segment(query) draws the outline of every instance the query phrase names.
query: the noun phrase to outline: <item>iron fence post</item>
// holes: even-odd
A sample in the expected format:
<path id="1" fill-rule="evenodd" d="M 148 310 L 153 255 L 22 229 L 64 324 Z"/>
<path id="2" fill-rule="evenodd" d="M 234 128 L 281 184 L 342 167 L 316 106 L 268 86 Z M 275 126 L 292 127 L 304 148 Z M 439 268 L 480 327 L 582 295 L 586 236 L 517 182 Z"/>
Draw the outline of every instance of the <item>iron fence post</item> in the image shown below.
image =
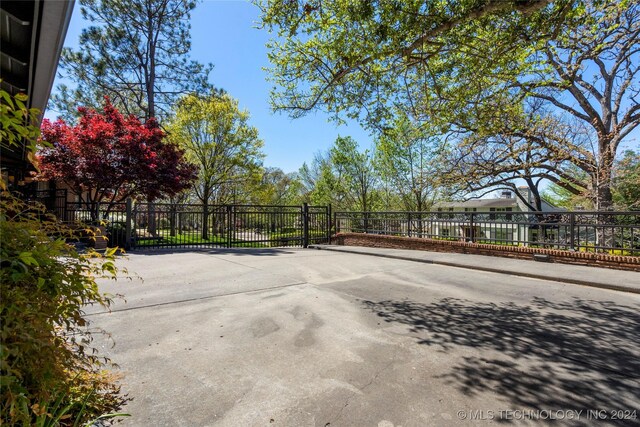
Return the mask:
<path id="1" fill-rule="evenodd" d="M 407 222 L 407 237 L 411 237 L 411 223 L 412 219 L 411 212 L 408 212 L 407 217 L 408 215 Z"/>
<path id="2" fill-rule="evenodd" d="M 231 248 L 232 230 L 232 208 L 231 204 L 226 206 L 227 226 L 227 248 Z"/>
<path id="3" fill-rule="evenodd" d="M 476 213 L 472 212 L 470 214 L 470 239 L 471 243 L 475 243 L 475 237 L 474 218 L 475 214 Z"/>
<path id="4" fill-rule="evenodd" d="M 369 213 L 370 212 L 366 211 L 364 213 L 364 230 L 365 234 L 368 234 L 369 222 L 368 224 Z"/>
<path id="5" fill-rule="evenodd" d="M 569 215 L 570 229 L 570 250 L 573 251 L 575 250 L 575 236 L 574 232 L 575 224 L 575 215 L 572 211 Z"/>
<path id="6" fill-rule="evenodd" d="M 132 241 L 132 215 L 133 211 L 132 206 L 132 199 L 127 197 L 126 202 L 126 210 L 125 233 L 125 249 L 128 250 L 132 247 L 133 242 Z"/>
<path id="7" fill-rule="evenodd" d="M 68 194 L 67 189 L 63 189 L 62 192 L 63 196 L 62 201 L 63 199 L 62 214 L 63 221 L 67 221 L 67 217 L 68 215 L 67 210 L 67 206 Z"/>
<path id="8" fill-rule="evenodd" d="M 308 203 L 304 202 L 302 207 L 303 227 L 303 248 L 307 248 L 309 243 L 309 208 Z"/>
<path id="9" fill-rule="evenodd" d="M 331 231 L 332 207 L 330 203 L 327 207 L 327 244 L 331 244 Z"/>

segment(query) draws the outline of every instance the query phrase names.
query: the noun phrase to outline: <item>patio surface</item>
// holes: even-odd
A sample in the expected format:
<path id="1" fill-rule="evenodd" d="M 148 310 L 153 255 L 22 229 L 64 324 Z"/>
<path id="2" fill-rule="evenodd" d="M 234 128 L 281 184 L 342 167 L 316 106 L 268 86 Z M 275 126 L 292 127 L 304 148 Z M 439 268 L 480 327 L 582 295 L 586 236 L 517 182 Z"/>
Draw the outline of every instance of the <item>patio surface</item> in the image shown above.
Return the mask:
<path id="1" fill-rule="evenodd" d="M 100 338 L 94 343 L 120 366 L 125 390 L 134 399 L 124 410 L 131 414 L 121 425 L 142 426 L 429 426 L 505 424 L 547 425 L 555 416 L 554 425 L 594 425 L 595 415 L 608 420 L 598 420 L 598 425 L 637 425 L 640 414 L 640 295 L 524 277 L 352 253 L 298 249 L 222 250 L 133 252 L 121 265 L 145 279 L 102 283 L 103 291 L 125 294 L 126 301 L 117 301 L 109 314 L 90 307 L 91 326 L 111 332 L 114 342 Z M 488 257 L 497 266 L 502 260 Z M 583 275 L 594 269 L 584 267 Z"/>

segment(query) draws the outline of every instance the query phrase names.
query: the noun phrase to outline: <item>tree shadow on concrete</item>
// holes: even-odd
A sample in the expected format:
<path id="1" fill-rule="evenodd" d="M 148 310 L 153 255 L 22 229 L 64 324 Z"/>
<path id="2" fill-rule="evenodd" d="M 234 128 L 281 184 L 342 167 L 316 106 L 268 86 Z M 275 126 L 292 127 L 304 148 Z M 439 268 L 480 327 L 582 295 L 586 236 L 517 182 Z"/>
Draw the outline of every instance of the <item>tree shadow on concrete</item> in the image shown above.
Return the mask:
<path id="1" fill-rule="evenodd" d="M 482 303 L 452 298 L 445 298 L 437 302 L 426 304 L 410 301 L 364 301 L 366 307 L 388 322 L 408 325 L 420 344 L 435 347 L 448 354 L 455 346 L 478 349 L 478 355 L 462 357 L 443 378 L 469 396 L 491 391 L 503 397 L 510 406 L 504 409 L 567 410 L 635 410 L 640 418 L 640 307 L 623 306 L 614 303 L 576 299 L 566 302 L 555 302 L 535 297 L 527 306 L 513 303 Z M 608 420 L 611 425 L 640 425 L 640 420 Z M 583 418 L 576 424 L 587 425 L 594 422 Z"/>

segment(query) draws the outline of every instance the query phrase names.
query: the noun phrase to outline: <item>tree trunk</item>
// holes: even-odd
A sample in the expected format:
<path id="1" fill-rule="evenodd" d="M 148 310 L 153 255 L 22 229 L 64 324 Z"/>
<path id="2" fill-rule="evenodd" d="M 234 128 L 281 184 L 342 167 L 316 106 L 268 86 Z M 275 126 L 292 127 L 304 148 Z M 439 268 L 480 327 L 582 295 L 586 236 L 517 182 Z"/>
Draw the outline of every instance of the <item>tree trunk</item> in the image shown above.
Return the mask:
<path id="1" fill-rule="evenodd" d="M 203 206 L 202 229 L 202 239 L 207 241 L 210 237 L 209 230 L 209 201 L 211 197 L 211 189 L 208 183 L 204 183 L 202 190 L 202 196 L 200 200 Z"/>
<path id="2" fill-rule="evenodd" d="M 147 4 L 147 12 L 148 16 L 147 29 L 147 34 L 149 46 L 149 69 L 145 71 L 145 77 L 147 101 L 147 111 L 145 119 L 145 122 L 155 117 L 155 62 L 155 45 L 153 42 L 153 29 L 152 25 L 153 19 L 149 4 Z M 155 204 L 152 200 L 148 200 L 148 212 L 149 216 L 148 227 L 148 232 L 155 237 L 157 232 L 155 209 Z"/>
<path id="3" fill-rule="evenodd" d="M 99 202 L 94 201 L 90 201 L 90 214 L 92 222 L 92 225 L 98 225 L 100 219 L 99 206 Z"/>
<path id="4" fill-rule="evenodd" d="M 614 156 L 611 150 L 611 142 L 608 140 L 600 141 L 600 157 L 599 168 L 597 172 L 597 186 L 595 190 L 595 202 L 596 210 L 601 211 L 609 211 L 613 210 L 613 199 L 611 189 L 611 177 L 612 173 Z M 596 234 L 596 246 L 603 248 L 611 248 L 614 244 L 614 232 L 615 228 L 611 226 L 614 217 L 610 215 L 598 215 L 597 219 Z M 596 249 L 596 252 L 608 252 L 610 249 Z"/>
<path id="5" fill-rule="evenodd" d="M 611 177 L 612 173 L 614 156 L 612 154 L 609 146 L 601 142 L 599 167 L 597 174 L 596 203 L 595 203 L 597 211 L 605 211 L 612 210 L 613 206 L 613 199 L 611 189 Z"/>
<path id="6" fill-rule="evenodd" d="M 542 199 L 539 192 L 537 188 L 533 187 L 532 190 L 533 200 L 535 207 L 537 211 L 543 211 L 542 200 Z"/>
<path id="7" fill-rule="evenodd" d="M 414 194 L 415 194 L 416 198 L 416 208 L 419 214 L 418 215 L 418 228 L 417 226 L 418 237 L 422 238 L 424 230 L 422 216 L 421 212 L 422 213 L 424 206 L 423 200 L 420 193 L 416 191 Z"/>
<path id="8" fill-rule="evenodd" d="M 147 205 L 148 221 L 147 230 L 151 236 L 156 237 L 157 231 L 157 226 L 156 215 L 155 204 L 149 199 Z"/>
<path id="9" fill-rule="evenodd" d="M 202 232 L 202 239 L 204 240 L 208 240 L 209 238 L 209 207 L 208 200 L 205 199 L 203 205 L 203 211 Z"/>
<path id="10" fill-rule="evenodd" d="M 362 200 L 362 209 L 364 212 L 364 232 L 368 234 L 369 226 L 369 219 L 368 208 L 366 200 L 366 194 L 365 194 Z"/>

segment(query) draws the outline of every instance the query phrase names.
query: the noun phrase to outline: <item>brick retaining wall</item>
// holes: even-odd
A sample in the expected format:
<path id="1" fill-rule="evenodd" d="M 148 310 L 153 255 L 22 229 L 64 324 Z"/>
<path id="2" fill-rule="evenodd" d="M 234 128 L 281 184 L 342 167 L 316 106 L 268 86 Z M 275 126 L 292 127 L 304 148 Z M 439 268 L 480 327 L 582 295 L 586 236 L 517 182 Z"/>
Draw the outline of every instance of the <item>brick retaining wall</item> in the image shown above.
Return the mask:
<path id="1" fill-rule="evenodd" d="M 549 262 L 583 265 L 634 271 L 640 272 L 640 257 L 622 256 L 581 252 L 575 252 L 563 250 L 526 247 L 522 246 L 505 246 L 467 242 L 435 240 L 423 238 L 416 238 L 357 233 L 340 233 L 332 237 L 332 244 L 353 246 L 423 250 L 427 251 L 472 254 L 524 259 L 532 260 L 534 254 L 549 255 Z"/>

